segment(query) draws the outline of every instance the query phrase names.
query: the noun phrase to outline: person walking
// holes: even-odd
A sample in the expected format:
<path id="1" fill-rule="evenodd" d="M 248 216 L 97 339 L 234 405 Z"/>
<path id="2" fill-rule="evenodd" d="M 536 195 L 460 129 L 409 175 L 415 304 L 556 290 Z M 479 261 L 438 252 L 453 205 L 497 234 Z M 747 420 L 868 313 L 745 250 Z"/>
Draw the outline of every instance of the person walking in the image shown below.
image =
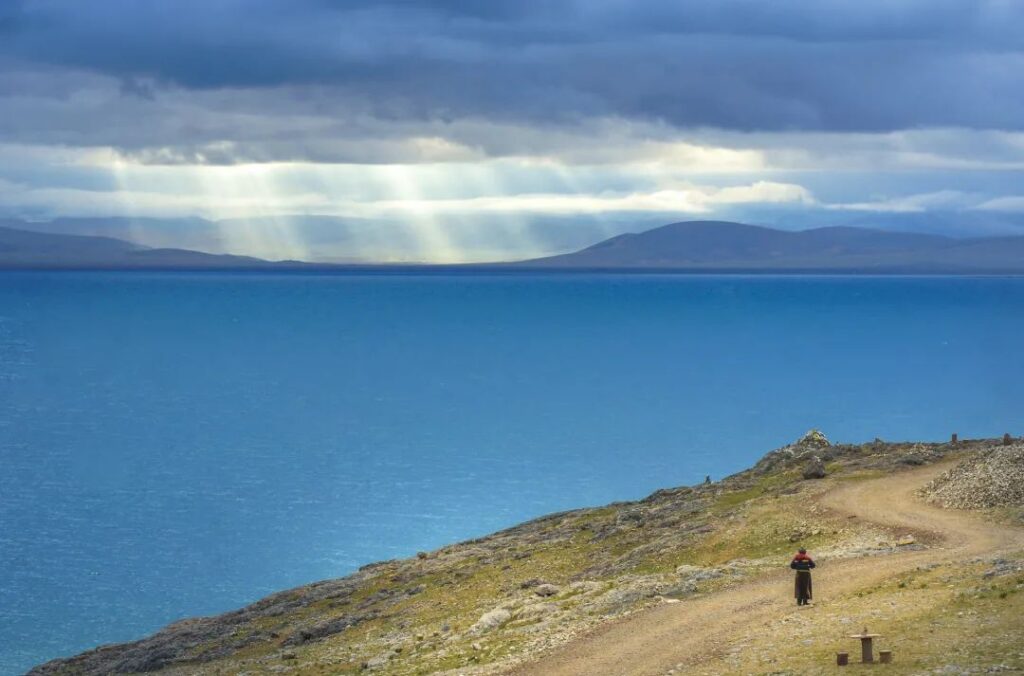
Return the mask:
<path id="1" fill-rule="evenodd" d="M 800 548 L 798 552 L 791 561 L 790 567 L 796 571 L 795 586 L 795 596 L 797 601 L 797 605 L 807 605 L 812 598 L 812 586 L 811 571 L 816 565 L 812 558 L 807 554 L 806 549 Z"/>

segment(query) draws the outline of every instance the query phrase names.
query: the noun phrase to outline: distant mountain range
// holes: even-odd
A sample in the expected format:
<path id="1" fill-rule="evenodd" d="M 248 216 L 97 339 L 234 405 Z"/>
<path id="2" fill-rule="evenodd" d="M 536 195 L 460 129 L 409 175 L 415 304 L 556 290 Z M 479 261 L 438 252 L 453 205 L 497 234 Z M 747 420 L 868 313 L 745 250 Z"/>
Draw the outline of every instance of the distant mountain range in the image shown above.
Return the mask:
<path id="1" fill-rule="evenodd" d="M 938 235 L 894 232 L 852 227 L 828 227 L 797 231 L 789 231 L 722 221 L 690 221 L 670 224 L 639 233 L 618 235 L 576 252 L 512 264 L 527 267 L 582 269 L 646 270 L 655 269 L 697 271 L 901 273 L 1024 273 L 1024 236 L 957 239 Z"/>
<path id="2" fill-rule="evenodd" d="M 831 227 L 792 231 L 720 221 L 694 221 L 669 224 L 643 232 L 619 235 L 572 253 L 524 261 L 454 267 L 487 269 L 660 270 L 703 272 L 832 272 L 841 273 L 1024 274 L 1024 236 L 959 239 L 937 235 L 893 232 L 853 227 Z M 144 247 L 117 238 L 46 233 L 0 227 L 0 268 L 180 268 L 193 269 L 342 268 L 346 266 L 296 261 L 270 261 L 244 256 L 204 253 L 185 249 Z"/>
<path id="3" fill-rule="evenodd" d="M 425 226 L 412 220 L 368 219 L 322 215 L 281 215 L 211 220 L 197 217 L 62 217 L 47 221 L 32 221 L 0 217 L 0 227 L 52 234 L 69 234 L 108 237 L 127 241 L 149 248 L 176 248 L 215 254 L 231 254 L 262 258 L 287 258 L 321 264 L 340 263 L 347 264 L 393 262 L 413 263 L 431 259 L 441 248 L 466 261 L 523 259 L 573 251 L 621 232 L 641 230 L 660 225 L 665 221 L 618 223 L 601 220 L 577 221 L 560 217 L 542 219 L 497 218 L 483 222 L 466 216 L 447 218 Z"/>
<path id="4" fill-rule="evenodd" d="M 251 257 L 228 255 L 216 255 L 182 249 L 144 247 L 116 238 L 43 233 L 0 227 L 0 268 L 88 269 L 93 268 L 205 268 L 209 269 L 273 267 L 277 264 Z"/>

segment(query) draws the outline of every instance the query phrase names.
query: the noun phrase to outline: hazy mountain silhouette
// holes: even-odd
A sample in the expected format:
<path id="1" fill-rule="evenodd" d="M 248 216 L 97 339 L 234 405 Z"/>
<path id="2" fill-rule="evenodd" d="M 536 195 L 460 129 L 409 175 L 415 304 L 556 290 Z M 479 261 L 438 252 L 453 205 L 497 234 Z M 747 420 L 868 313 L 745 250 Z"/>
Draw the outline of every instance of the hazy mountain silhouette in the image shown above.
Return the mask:
<path id="1" fill-rule="evenodd" d="M 277 264 L 259 259 L 241 256 L 208 254 L 182 249 L 142 247 L 122 240 L 106 237 L 40 233 L 0 227 L 0 267 L 11 268 L 240 268 L 272 266 Z"/>
<path id="2" fill-rule="evenodd" d="M 690 221 L 670 224 L 643 232 L 619 235 L 576 252 L 516 263 L 528 267 L 613 269 L 678 269 L 716 271 L 946 272 L 953 273 L 988 272 L 1024 272 L 1024 237 L 959 239 L 937 235 L 894 232 L 852 227 L 829 227 L 798 231 L 788 231 L 721 221 Z"/>
<path id="3" fill-rule="evenodd" d="M 960 239 L 937 235 L 893 232 L 852 227 L 829 227 L 798 231 L 787 231 L 728 222 L 695 221 L 670 224 L 640 233 L 618 235 L 576 252 L 520 262 L 454 267 L 467 268 L 666 270 L 709 272 L 798 272 L 994 274 L 1024 274 L 1024 240 L 1023 236 Z M 0 227 L 0 268 L 189 268 L 226 269 L 337 266 L 289 261 L 268 261 L 253 257 L 207 253 L 175 248 L 149 248 L 111 237 L 43 233 Z"/>

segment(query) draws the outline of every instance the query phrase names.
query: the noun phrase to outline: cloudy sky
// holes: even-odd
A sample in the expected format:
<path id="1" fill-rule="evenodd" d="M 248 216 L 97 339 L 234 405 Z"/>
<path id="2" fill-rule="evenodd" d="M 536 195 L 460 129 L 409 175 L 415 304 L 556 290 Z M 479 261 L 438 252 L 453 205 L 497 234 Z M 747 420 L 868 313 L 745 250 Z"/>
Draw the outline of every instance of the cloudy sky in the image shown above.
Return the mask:
<path id="1" fill-rule="evenodd" d="M 1024 231 L 1024 2 L 1011 0 L 418 0 L 0 0 L 0 217 L 42 221 L 66 217 L 142 217 L 136 239 L 188 243 L 185 223 L 213 220 L 221 248 L 270 257 L 468 260 L 541 254 L 610 234 L 679 220 L 721 218 L 793 228 L 850 223 L 966 235 Z M 63 225 L 95 231 L 98 220 Z"/>

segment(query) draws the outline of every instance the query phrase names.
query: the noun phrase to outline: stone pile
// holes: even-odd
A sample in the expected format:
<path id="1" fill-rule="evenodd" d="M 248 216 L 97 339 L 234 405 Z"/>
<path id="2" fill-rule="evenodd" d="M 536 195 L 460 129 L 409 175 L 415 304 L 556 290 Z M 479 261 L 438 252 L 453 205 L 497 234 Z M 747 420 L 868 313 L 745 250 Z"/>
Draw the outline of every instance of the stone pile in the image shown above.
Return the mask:
<path id="1" fill-rule="evenodd" d="M 1012 445 L 997 447 L 975 454 L 929 483 L 922 491 L 930 502 L 947 507 L 963 509 L 976 509 L 1006 506 L 1024 506 L 1024 444 L 1017 443 Z"/>

